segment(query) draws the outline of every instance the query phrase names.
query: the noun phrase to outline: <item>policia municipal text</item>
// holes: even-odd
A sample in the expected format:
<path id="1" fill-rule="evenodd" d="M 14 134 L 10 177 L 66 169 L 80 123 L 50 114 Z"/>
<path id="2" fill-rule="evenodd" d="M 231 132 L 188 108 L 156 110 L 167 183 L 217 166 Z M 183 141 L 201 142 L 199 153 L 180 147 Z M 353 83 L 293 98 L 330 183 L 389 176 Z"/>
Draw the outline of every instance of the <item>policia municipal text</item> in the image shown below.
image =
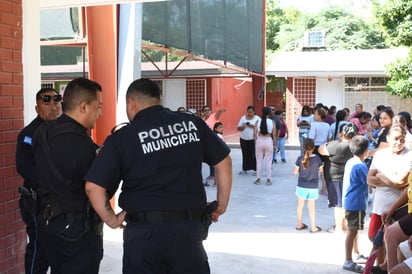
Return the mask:
<path id="1" fill-rule="evenodd" d="M 201 173 L 202 161 L 216 167 L 217 207 L 211 214 L 212 221 L 216 222 L 219 216 L 226 211 L 232 184 L 232 175 L 230 150 L 222 140 L 198 117 L 190 114 L 173 112 L 164 108 L 160 104 L 161 91 L 155 82 L 148 79 L 140 79 L 133 82 L 129 87 L 126 94 L 127 114 L 130 124 L 120 129 L 107 138 L 86 177 L 86 192 L 94 208 L 104 222 L 112 228 L 123 227 L 123 220 L 127 222 L 124 233 L 123 273 L 155 273 L 206 274 L 210 272 L 207 256 L 202 244 L 207 232 L 204 227 L 207 204 Z M 109 200 L 118 188 L 121 180 L 123 183 L 118 205 L 124 210 L 116 215 L 110 206 Z"/>

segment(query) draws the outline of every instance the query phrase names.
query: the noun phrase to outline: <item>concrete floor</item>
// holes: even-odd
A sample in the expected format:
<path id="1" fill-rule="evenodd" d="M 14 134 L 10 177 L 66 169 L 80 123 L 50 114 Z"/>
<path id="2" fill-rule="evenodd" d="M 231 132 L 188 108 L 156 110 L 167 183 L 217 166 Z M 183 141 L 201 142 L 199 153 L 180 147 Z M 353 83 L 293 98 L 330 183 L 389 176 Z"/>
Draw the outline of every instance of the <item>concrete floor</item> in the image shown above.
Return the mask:
<path id="1" fill-rule="evenodd" d="M 233 185 L 231 199 L 227 212 L 221 216 L 218 223 L 212 224 L 208 238 L 204 243 L 209 259 L 212 274 L 259 274 L 280 273 L 284 274 L 309 273 L 351 273 L 342 269 L 344 258 L 344 245 L 345 233 L 334 234 L 326 232 L 327 228 L 333 224 L 333 209 L 327 208 L 327 200 L 325 196 L 321 196 L 316 205 L 316 213 L 317 225 L 324 229 L 319 233 L 312 234 L 307 230 L 299 231 L 295 230 L 296 222 L 296 198 L 294 192 L 298 176 L 293 174 L 293 167 L 298 154 L 298 150 L 287 150 L 286 155 L 287 164 L 279 163 L 272 165 L 272 186 L 253 184 L 255 177 L 251 175 L 237 175 L 241 169 L 241 153 L 239 148 L 233 148 L 231 154 L 233 161 Z M 100 273 L 121 274 L 122 264 L 122 233 L 121 229 L 115 230 L 106 227 L 104 240 L 105 250 Z M 368 255 L 372 245 L 367 239 L 367 228 L 359 234 L 360 250 L 363 254 Z M 216 196 L 216 187 L 206 187 L 208 200 L 214 200 Z M 310 224 L 306 206 L 303 216 L 304 223 Z M 206 164 L 203 170 L 206 178 L 208 170 Z"/>

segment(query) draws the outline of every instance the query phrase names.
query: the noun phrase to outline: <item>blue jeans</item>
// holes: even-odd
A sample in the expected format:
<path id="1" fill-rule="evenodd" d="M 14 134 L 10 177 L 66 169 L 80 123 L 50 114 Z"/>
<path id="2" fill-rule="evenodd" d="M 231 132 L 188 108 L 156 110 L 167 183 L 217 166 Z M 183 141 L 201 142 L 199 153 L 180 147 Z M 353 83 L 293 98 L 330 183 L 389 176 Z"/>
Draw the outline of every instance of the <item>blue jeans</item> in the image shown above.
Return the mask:
<path id="1" fill-rule="evenodd" d="M 280 154 L 281 158 L 281 160 L 285 160 L 285 149 L 286 137 L 278 137 L 277 142 L 277 149 L 274 151 L 273 156 L 273 160 L 277 160 L 277 150 L 279 149 Z"/>
<path id="2" fill-rule="evenodd" d="M 303 140 L 308 137 L 308 133 L 299 133 L 300 150 L 302 156 L 304 154 L 303 147 Z"/>

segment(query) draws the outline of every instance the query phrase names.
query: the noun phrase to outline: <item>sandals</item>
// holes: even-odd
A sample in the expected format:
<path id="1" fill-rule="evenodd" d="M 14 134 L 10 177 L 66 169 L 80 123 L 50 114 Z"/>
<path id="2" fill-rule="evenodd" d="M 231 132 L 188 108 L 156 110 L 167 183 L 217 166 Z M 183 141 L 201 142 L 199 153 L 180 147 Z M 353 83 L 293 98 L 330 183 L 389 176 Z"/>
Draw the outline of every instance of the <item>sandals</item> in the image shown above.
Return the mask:
<path id="1" fill-rule="evenodd" d="M 272 185 L 272 183 L 270 179 L 267 179 L 266 184 L 267 185 Z"/>
<path id="2" fill-rule="evenodd" d="M 357 273 L 363 273 L 363 267 L 359 265 L 354 262 L 353 262 L 349 265 L 345 265 L 344 263 L 343 268 L 345 270 L 351 271 Z"/>
<path id="3" fill-rule="evenodd" d="M 308 226 L 307 225 L 303 223 L 301 227 L 296 227 L 296 230 L 303 230 L 308 228 Z"/>
<path id="4" fill-rule="evenodd" d="M 318 226 L 316 226 L 316 230 L 310 230 L 310 233 L 317 233 L 321 231 L 322 229 Z"/>
<path id="5" fill-rule="evenodd" d="M 261 183 L 259 178 L 255 180 L 254 183 L 254 184 L 258 185 L 262 184 Z"/>

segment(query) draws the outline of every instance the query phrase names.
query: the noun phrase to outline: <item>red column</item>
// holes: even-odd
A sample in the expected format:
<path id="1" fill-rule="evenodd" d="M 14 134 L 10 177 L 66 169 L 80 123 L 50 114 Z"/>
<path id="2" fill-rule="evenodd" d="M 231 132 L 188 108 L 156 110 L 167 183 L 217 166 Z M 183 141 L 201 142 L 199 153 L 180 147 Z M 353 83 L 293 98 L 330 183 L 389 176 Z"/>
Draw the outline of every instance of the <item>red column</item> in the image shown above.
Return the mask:
<path id="1" fill-rule="evenodd" d="M 92 138 L 98 144 L 102 144 L 106 138 L 110 133 L 111 128 L 115 125 L 116 121 L 117 84 L 117 5 L 108 5 L 104 6 L 86 7 L 86 20 L 88 44 L 89 75 L 91 80 L 97 81 L 102 87 L 103 105 L 103 114 L 98 120 L 95 128 L 92 132 Z"/>

